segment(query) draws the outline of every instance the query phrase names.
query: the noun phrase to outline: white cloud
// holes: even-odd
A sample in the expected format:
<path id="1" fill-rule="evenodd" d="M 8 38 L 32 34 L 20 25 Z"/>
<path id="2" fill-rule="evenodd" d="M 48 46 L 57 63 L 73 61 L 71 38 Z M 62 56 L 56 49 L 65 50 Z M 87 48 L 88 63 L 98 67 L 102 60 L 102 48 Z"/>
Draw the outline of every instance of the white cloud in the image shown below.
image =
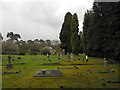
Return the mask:
<path id="1" fill-rule="evenodd" d="M 1 5 L 0 12 L 2 12 L 2 33 L 4 34 L 4 38 L 5 36 L 8 31 L 12 31 L 15 33 L 20 33 L 20 34 L 24 40 L 31 39 L 36 39 L 34 38 L 43 39 L 59 39 L 59 34 L 64 18 L 64 17 L 67 12 L 76 13 L 78 14 L 79 22 L 79 29 L 82 30 L 82 25 L 84 14 L 86 10 L 91 8 L 92 6 L 93 0 L 86 0 L 82 1 L 78 0 L 38 0 L 40 1 L 36 0 L 1 0 Z"/>

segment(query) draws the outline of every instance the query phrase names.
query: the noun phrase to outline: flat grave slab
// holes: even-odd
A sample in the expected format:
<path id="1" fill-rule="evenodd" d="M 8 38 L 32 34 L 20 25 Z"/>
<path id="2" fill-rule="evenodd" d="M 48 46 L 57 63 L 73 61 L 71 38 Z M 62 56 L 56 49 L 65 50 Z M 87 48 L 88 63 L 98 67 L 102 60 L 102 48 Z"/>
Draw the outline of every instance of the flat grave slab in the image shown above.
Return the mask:
<path id="1" fill-rule="evenodd" d="M 64 75 L 61 71 L 57 70 L 47 70 L 43 69 L 39 71 L 34 74 L 34 77 L 46 77 L 59 76 L 64 76 Z"/>
<path id="2" fill-rule="evenodd" d="M 42 63 L 44 64 L 39 64 L 42 65 L 63 65 L 59 63 Z"/>
<path id="3" fill-rule="evenodd" d="M 59 67 L 56 69 L 78 69 L 78 67 L 76 66 L 72 66 L 74 67 Z"/>

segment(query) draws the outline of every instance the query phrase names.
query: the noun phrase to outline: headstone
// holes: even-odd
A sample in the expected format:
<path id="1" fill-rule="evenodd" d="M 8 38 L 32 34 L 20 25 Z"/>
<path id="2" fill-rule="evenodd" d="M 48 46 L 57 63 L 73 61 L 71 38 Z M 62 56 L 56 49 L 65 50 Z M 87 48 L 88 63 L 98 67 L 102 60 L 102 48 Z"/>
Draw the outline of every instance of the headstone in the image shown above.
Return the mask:
<path id="1" fill-rule="evenodd" d="M 60 57 L 61 59 L 62 55 L 60 52 Z"/>
<path id="2" fill-rule="evenodd" d="M 73 53 L 71 53 L 70 56 L 71 59 L 73 59 Z"/>
<path id="3" fill-rule="evenodd" d="M 43 77 L 56 76 L 64 76 L 64 75 L 61 71 L 57 70 L 48 70 L 42 69 L 44 70 L 41 70 L 35 73 L 34 77 Z"/>
<path id="4" fill-rule="evenodd" d="M 49 54 L 47 54 L 48 59 L 49 58 Z"/>
<path id="5" fill-rule="evenodd" d="M 44 68 L 42 71 L 42 74 L 45 74 L 46 70 Z"/>
<path id="6" fill-rule="evenodd" d="M 62 85 L 58 86 L 61 88 L 64 88 L 64 86 Z"/>
<path id="7" fill-rule="evenodd" d="M 8 58 L 8 63 L 6 67 L 7 68 L 13 68 L 12 64 L 11 63 L 11 55 L 9 55 Z"/>
<path id="8" fill-rule="evenodd" d="M 108 63 L 106 59 L 104 59 L 103 64 L 104 67 L 107 67 L 108 65 Z"/>
<path id="9" fill-rule="evenodd" d="M 86 54 L 85 58 L 86 56 L 86 64 L 88 61 L 88 56 Z"/>

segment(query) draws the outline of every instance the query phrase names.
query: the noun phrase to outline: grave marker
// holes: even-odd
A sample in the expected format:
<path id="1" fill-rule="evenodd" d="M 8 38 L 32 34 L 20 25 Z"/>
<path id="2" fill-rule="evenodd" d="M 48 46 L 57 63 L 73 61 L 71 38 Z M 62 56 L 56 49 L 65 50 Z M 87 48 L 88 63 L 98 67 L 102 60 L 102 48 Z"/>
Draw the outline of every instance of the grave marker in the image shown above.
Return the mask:
<path id="1" fill-rule="evenodd" d="M 73 53 L 71 53 L 70 56 L 71 59 L 73 59 Z"/>
<path id="2" fill-rule="evenodd" d="M 8 58 L 8 63 L 6 67 L 9 68 L 13 68 L 12 64 L 11 63 L 11 55 L 9 55 Z"/>
<path id="3" fill-rule="evenodd" d="M 108 65 L 108 63 L 106 59 L 107 58 L 104 58 L 103 65 L 105 67 L 109 66 Z"/>

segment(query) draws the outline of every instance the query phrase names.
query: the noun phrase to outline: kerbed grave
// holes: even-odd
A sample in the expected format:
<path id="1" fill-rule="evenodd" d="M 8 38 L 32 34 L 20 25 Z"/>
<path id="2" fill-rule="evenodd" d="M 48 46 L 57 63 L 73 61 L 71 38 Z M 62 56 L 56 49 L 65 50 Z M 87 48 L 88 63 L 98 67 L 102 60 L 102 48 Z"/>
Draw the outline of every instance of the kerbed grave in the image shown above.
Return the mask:
<path id="1" fill-rule="evenodd" d="M 57 70 L 47 70 L 43 69 L 39 71 L 34 74 L 34 77 L 45 77 L 58 76 L 64 76 L 64 75 L 61 71 Z"/>

